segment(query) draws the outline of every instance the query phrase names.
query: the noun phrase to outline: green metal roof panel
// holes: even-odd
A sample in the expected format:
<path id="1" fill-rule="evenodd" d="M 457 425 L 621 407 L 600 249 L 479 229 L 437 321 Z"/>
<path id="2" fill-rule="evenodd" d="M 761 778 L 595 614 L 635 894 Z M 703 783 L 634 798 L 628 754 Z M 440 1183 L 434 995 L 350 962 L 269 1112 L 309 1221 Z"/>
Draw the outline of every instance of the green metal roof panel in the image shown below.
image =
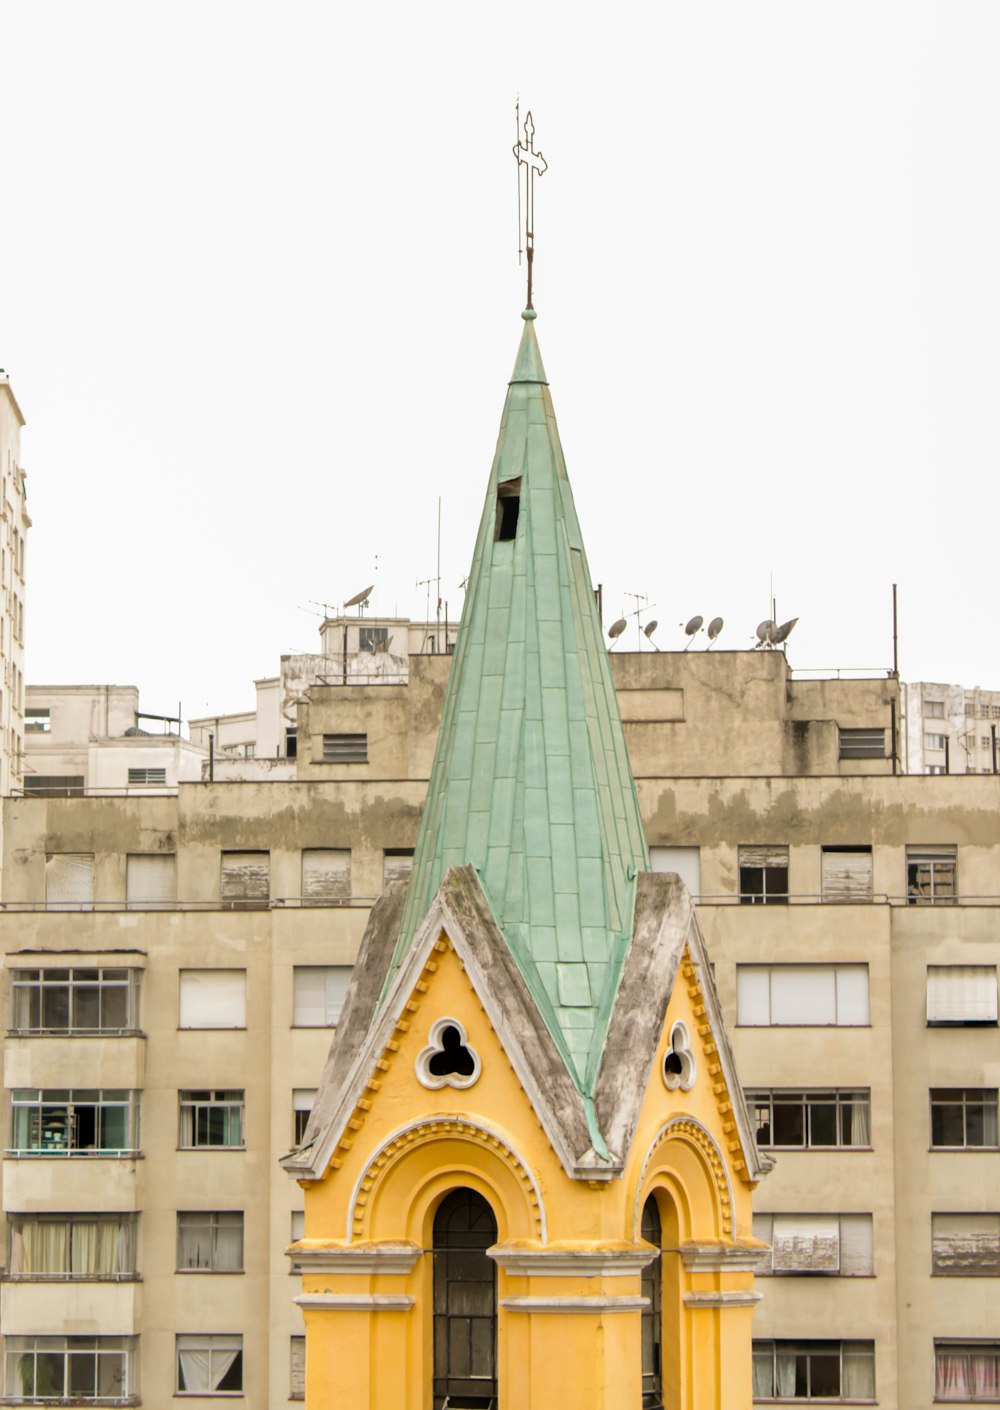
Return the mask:
<path id="1" fill-rule="evenodd" d="M 581 1091 L 591 1092 L 631 930 L 636 871 L 648 869 L 648 856 L 607 654 L 532 318 L 527 316 L 508 393 L 469 580 L 430 783 L 393 968 L 397 967 L 450 866 L 475 865 L 500 930 Z M 521 479 L 516 536 L 508 542 L 496 539 L 498 485 Z"/>

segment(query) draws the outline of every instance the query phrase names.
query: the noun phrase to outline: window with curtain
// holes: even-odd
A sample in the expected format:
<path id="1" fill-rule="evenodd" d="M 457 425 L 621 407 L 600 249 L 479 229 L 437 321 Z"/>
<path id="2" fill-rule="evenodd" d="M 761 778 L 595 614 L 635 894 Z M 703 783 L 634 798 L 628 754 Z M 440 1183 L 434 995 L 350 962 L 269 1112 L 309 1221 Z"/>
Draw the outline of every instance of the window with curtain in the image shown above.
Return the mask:
<path id="1" fill-rule="evenodd" d="M 754 1122 L 757 1144 L 762 1147 L 799 1148 L 869 1148 L 871 1143 L 870 1089 L 772 1090 L 748 1089 L 745 1095 Z"/>
<path id="2" fill-rule="evenodd" d="M 243 1390 L 243 1340 L 241 1335 L 177 1335 L 177 1395 L 241 1395 Z"/>
<path id="3" fill-rule="evenodd" d="M 874 1345 L 872 1341 L 813 1340 L 805 1341 L 778 1340 L 753 1340 L 753 1399 L 803 1401 L 873 1401 L 875 1397 Z"/>
<path id="4" fill-rule="evenodd" d="M 138 1150 L 138 1092 L 124 1090 L 59 1090 L 15 1089 L 12 1093 L 8 1154 L 75 1157 L 117 1155 Z"/>
<path id="5" fill-rule="evenodd" d="M 105 1336 L 8 1336 L 4 1337 L 4 1390 L 7 1401 L 92 1401 L 124 1402 L 137 1393 L 135 1370 L 136 1338 Z"/>
<path id="6" fill-rule="evenodd" d="M 977 1213 L 932 1213 L 932 1275 L 937 1276 L 1000 1276 L 1000 1213 L 994 1212 Z"/>
<path id="7" fill-rule="evenodd" d="M 753 1218 L 753 1236 L 772 1246 L 767 1263 L 757 1268 L 757 1276 L 818 1275 L 847 1277 L 873 1275 L 873 1224 L 871 1214 L 838 1214 L 828 1215 L 806 1214 L 754 1213 Z"/>
<path id="8" fill-rule="evenodd" d="M 179 1108 L 180 1124 L 179 1141 L 181 1149 L 215 1148 L 244 1148 L 244 1094 L 243 1090 L 209 1089 L 205 1090 L 183 1091 L 179 1092 Z"/>
<path id="9" fill-rule="evenodd" d="M 9 1239 L 8 1276 L 13 1279 L 57 1279 L 108 1280 L 133 1278 L 136 1274 L 136 1216 L 132 1214 L 72 1215 L 34 1215 L 10 1213 L 8 1217 Z"/>
<path id="10" fill-rule="evenodd" d="M 177 1271 L 243 1272 L 244 1216 L 242 1211 L 177 1211 Z"/>
<path id="11" fill-rule="evenodd" d="M 978 1341 L 966 1342 L 935 1340 L 935 1398 L 939 1400 L 966 1402 L 973 1401 L 1000 1402 L 1000 1341 Z"/>
<path id="12" fill-rule="evenodd" d="M 866 964 L 825 965 L 821 964 L 781 964 L 777 965 L 737 965 L 737 1024 L 744 1026 L 867 1026 L 869 1022 L 868 968 Z"/>
<path id="13" fill-rule="evenodd" d="M 931 1145 L 935 1148 L 996 1148 L 998 1143 L 998 1089 L 931 1089 Z"/>
<path id="14" fill-rule="evenodd" d="M 996 1025 L 998 1013 L 997 969 L 995 965 L 952 965 L 948 966 L 927 966 L 927 1025 L 952 1025 L 959 1026 Z"/>
<path id="15" fill-rule="evenodd" d="M 340 1017 L 352 973 L 352 966 L 295 966 L 293 973 L 294 998 L 293 1003 L 293 1027 L 331 1027 L 336 1025 Z"/>
<path id="16" fill-rule="evenodd" d="M 241 1029 L 246 1027 L 246 969 L 182 969 L 179 973 L 179 1028 L 213 1029 L 232 1028 Z"/>

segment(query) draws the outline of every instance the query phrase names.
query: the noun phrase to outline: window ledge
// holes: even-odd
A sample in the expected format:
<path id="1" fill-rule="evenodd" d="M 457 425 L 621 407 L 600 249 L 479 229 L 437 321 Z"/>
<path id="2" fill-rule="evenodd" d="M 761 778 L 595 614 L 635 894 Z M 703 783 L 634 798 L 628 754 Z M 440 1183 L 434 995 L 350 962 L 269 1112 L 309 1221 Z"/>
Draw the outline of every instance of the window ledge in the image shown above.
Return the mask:
<path id="1" fill-rule="evenodd" d="M 8 1039 L 38 1038 L 48 1040 L 56 1039 L 129 1038 L 147 1038 L 144 1030 L 112 1028 L 104 1030 L 94 1029 L 26 1029 L 10 1028 L 5 1032 Z M 0 1403 L 9 1403 L 1 1400 Z"/>
<path id="2" fill-rule="evenodd" d="M 927 1149 L 929 1153 L 960 1153 L 964 1154 L 995 1153 L 1000 1149 L 1000 1145 L 993 1144 L 991 1145 L 977 1145 L 953 1146 L 933 1145 Z"/>
<path id="3" fill-rule="evenodd" d="M 872 1145 L 832 1146 L 784 1146 L 772 1144 L 770 1145 L 760 1145 L 759 1150 L 766 1153 L 775 1152 L 789 1153 L 828 1154 L 857 1153 L 872 1153 L 874 1149 Z M 861 1403 L 876 1403 L 874 1402 L 857 1402 Z"/>
<path id="4" fill-rule="evenodd" d="M 0 1276 L 0 1283 L 15 1284 L 64 1284 L 93 1283 L 104 1284 L 137 1283 L 143 1281 L 142 1276 L 137 1273 L 121 1274 L 67 1274 L 45 1273 L 13 1274 L 4 1271 Z M 5 1403 L 0 1398 L 0 1404 Z"/>
<path id="5" fill-rule="evenodd" d="M 119 1161 L 133 1161 L 146 1158 L 141 1150 L 113 1151 L 65 1150 L 54 1149 L 50 1150 L 16 1150 L 6 1149 L 4 1153 L 4 1159 L 23 1160 L 53 1159 L 66 1160 L 92 1160 L 103 1159 Z M 0 1404 L 7 1403 L 0 1399 Z"/>
<path id="6" fill-rule="evenodd" d="M 246 1024 L 240 1025 L 214 1025 L 207 1024 L 203 1025 L 190 1025 L 184 1026 L 178 1025 L 177 1032 L 246 1032 L 247 1028 Z"/>
<path id="7" fill-rule="evenodd" d="M 186 1147 L 178 1146 L 176 1151 L 185 1153 L 196 1152 L 220 1153 L 222 1152 L 241 1153 L 245 1153 L 248 1148 L 244 1145 L 236 1146 L 214 1145 L 206 1145 L 204 1146 L 192 1146 Z M 185 1392 L 183 1394 L 189 1394 Z"/>
<path id="8" fill-rule="evenodd" d="M 117 1398 L 85 1398 L 81 1397 L 61 1398 L 0 1397 L 0 1406 L 80 1406 L 125 1407 L 139 1406 L 142 1402 L 138 1395 Z"/>
<path id="9" fill-rule="evenodd" d="M 182 1276 L 198 1275 L 219 1276 L 241 1276 L 245 1274 L 245 1269 L 185 1268 L 179 1268 L 175 1270 L 177 1275 Z"/>

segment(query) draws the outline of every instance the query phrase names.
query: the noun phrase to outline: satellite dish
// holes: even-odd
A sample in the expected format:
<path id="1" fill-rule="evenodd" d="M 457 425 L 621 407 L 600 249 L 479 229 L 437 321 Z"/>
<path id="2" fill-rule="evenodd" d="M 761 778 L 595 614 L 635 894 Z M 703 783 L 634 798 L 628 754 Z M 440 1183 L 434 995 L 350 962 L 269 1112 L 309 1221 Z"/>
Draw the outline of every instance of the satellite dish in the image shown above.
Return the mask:
<path id="1" fill-rule="evenodd" d="M 612 624 L 608 630 L 608 636 L 613 642 L 626 630 L 627 622 L 625 618 L 620 618 Z"/>
<path id="2" fill-rule="evenodd" d="M 771 639 L 773 644 L 777 645 L 785 642 L 797 623 L 798 618 L 793 618 L 777 627 L 773 633 Z"/>
<path id="3" fill-rule="evenodd" d="M 374 589 L 374 584 L 372 584 L 343 603 L 345 609 L 365 602 L 370 596 Z"/>
<path id="4" fill-rule="evenodd" d="M 651 619 L 643 629 L 643 633 L 647 638 L 651 638 L 658 626 L 658 621 L 655 619 Z"/>
<path id="5" fill-rule="evenodd" d="M 696 616 L 688 621 L 684 628 L 685 634 L 692 638 L 701 628 L 704 620 L 702 616 Z"/>
<path id="6" fill-rule="evenodd" d="M 773 644 L 774 634 L 777 630 L 777 625 L 772 619 L 766 619 L 758 624 L 756 631 L 757 638 L 760 645 L 769 645 Z"/>
<path id="7" fill-rule="evenodd" d="M 707 634 L 710 642 L 714 642 L 720 634 L 724 625 L 724 619 L 721 617 L 716 617 L 711 620 L 707 629 Z"/>

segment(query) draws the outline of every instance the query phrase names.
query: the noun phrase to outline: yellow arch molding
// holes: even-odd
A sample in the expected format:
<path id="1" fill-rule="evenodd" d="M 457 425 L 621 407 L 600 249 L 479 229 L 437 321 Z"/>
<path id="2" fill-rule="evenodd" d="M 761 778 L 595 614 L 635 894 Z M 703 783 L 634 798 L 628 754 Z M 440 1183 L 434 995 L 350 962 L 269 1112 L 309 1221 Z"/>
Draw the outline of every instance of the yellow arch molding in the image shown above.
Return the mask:
<path id="1" fill-rule="evenodd" d="M 639 1239 L 642 1204 L 649 1182 L 657 1172 L 652 1168 L 657 1156 L 670 1144 L 682 1143 L 695 1153 L 706 1180 L 714 1195 L 713 1204 L 717 1228 L 710 1232 L 692 1228 L 688 1230 L 688 1238 L 727 1236 L 733 1238 L 733 1193 L 726 1164 L 712 1135 L 701 1123 L 690 1117 L 674 1117 L 660 1129 L 652 1142 L 642 1166 L 637 1184 L 633 1215 L 633 1240 Z M 697 1192 L 685 1190 L 690 1210 L 692 1197 Z"/>

